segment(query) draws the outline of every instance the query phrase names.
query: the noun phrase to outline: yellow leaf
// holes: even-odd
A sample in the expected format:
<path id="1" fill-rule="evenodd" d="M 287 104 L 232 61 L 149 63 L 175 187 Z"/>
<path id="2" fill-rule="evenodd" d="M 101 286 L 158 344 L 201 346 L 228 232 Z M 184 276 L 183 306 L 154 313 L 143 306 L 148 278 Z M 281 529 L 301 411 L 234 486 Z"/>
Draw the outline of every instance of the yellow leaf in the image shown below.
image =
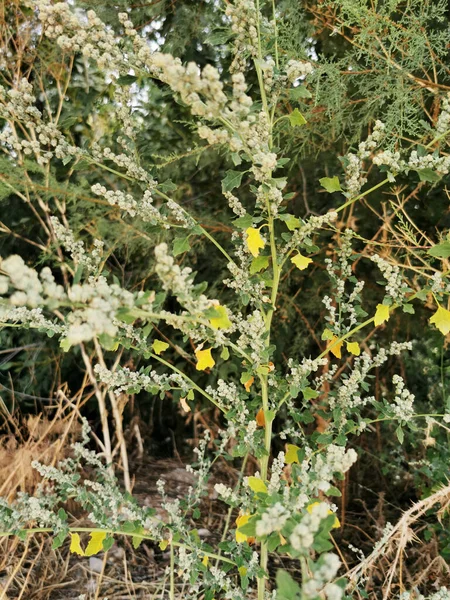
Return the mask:
<path id="1" fill-rule="evenodd" d="M 356 342 L 347 342 L 346 344 L 348 352 L 356 356 L 359 356 L 361 351 L 360 348 L 359 344 Z"/>
<path id="2" fill-rule="evenodd" d="M 341 358 L 341 350 L 343 345 L 343 341 L 336 341 L 339 339 L 338 337 L 333 335 L 333 336 L 329 342 L 328 347 L 331 353 L 338 358 Z"/>
<path id="3" fill-rule="evenodd" d="M 312 261 L 313 260 L 309 258 L 304 256 L 300 253 L 298 253 L 295 257 L 291 258 L 291 262 L 300 270 L 305 270 Z"/>
<path id="4" fill-rule="evenodd" d="M 312 513 L 313 508 L 316 506 L 320 504 L 320 502 L 316 501 L 307 506 L 307 512 Z M 340 526 L 340 522 L 336 515 L 335 520 L 332 529 L 339 528 Z M 330 515 L 335 514 L 330 508 L 328 511 L 328 515 Z"/>
<path id="5" fill-rule="evenodd" d="M 197 361 L 196 370 L 203 370 L 214 367 L 215 363 L 211 353 L 211 348 L 204 350 L 196 350 L 195 353 L 198 363 Z"/>
<path id="6" fill-rule="evenodd" d="M 265 416 L 263 408 L 260 408 L 257 414 L 256 415 L 256 421 L 258 426 L 261 427 L 265 427 Z"/>
<path id="7" fill-rule="evenodd" d="M 85 555 L 80 542 L 80 537 L 78 533 L 70 533 L 71 538 L 70 551 L 72 553 L 79 554 L 77 555 L 83 556 Z"/>
<path id="8" fill-rule="evenodd" d="M 260 228 L 258 229 L 251 227 L 246 229 L 247 238 L 246 242 L 251 254 L 256 258 L 259 254 L 259 250 L 263 248 L 265 244 L 263 239 L 260 233 Z"/>
<path id="9" fill-rule="evenodd" d="M 169 540 L 164 539 L 162 540 L 161 540 L 159 544 L 159 548 L 163 551 L 167 548 L 169 544 Z"/>
<path id="10" fill-rule="evenodd" d="M 160 340 L 156 339 L 155 339 L 152 344 L 152 348 L 155 353 L 155 354 L 160 355 L 162 351 L 163 352 L 169 348 L 169 344 Z"/>
<path id="11" fill-rule="evenodd" d="M 235 536 L 237 543 L 242 543 L 248 540 L 248 536 L 240 532 L 239 531 L 239 527 L 244 526 L 249 520 L 251 516 L 252 515 L 240 515 L 236 520 L 237 530 L 236 528 Z"/>
<path id="12" fill-rule="evenodd" d="M 214 307 L 215 311 L 220 315 L 212 318 L 210 320 L 211 327 L 215 329 L 228 329 L 232 324 L 228 316 L 227 309 L 223 306 L 219 305 Z"/>
<path id="13" fill-rule="evenodd" d="M 180 403 L 182 407 L 182 408 L 186 413 L 191 411 L 191 409 L 186 400 L 186 397 L 181 397 L 180 399 Z"/>
<path id="14" fill-rule="evenodd" d="M 251 387 L 254 382 L 254 378 L 252 375 L 244 384 L 245 390 L 248 392 L 250 392 Z"/>
<path id="15" fill-rule="evenodd" d="M 238 571 L 241 577 L 244 577 L 247 573 L 247 568 L 243 566 L 239 567 Z"/>
<path id="16" fill-rule="evenodd" d="M 203 561 L 202 559 L 202 563 L 204 566 L 208 566 L 209 558 L 208 556 L 204 556 Z"/>
<path id="17" fill-rule="evenodd" d="M 262 493 L 267 494 L 267 487 L 265 483 L 260 479 L 256 477 L 252 476 L 248 478 L 248 484 L 251 490 L 256 493 Z"/>
<path id="18" fill-rule="evenodd" d="M 286 545 L 287 543 L 287 541 L 281 533 L 279 532 L 280 541 L 281 545 Z"/>
<path id="19" fill-rule="evenodd" d="M 430 323 L 435 324 L 436 326 L 443 335 L 447 335 L 450 331 L 450 311 L 440 306 L 439 307 L 435 314 L 429 319 Z"/>
<path id="20" fill-rule="evenodd" d="M 297 446 L 292 444 L 287 444 L 286 446 L 285 461 L 286 464 L 298 463 L 299 465 L 298 452 L 301 449 Z"/>
<path id="21" fill-rule="evenodd" d="M 390 316 L 389 310 L 389 306 L 387 306 L 383 304 L 378 304 L 376 308 L 376 314 L 375 312 L 374 322 L 375 326 L 378 326 L 384 322 L 389 320 Z"/>
<path id="22" fill-rule="evenodd" d="M 90 534 L 90 538 L 89 542 L 85 551 L 85 556 L 91 556 L 103 551 L 103 541 L 106 537 L 106 532 L 102 532 L 98 531 L 99 532 L 93 532 Z"/>

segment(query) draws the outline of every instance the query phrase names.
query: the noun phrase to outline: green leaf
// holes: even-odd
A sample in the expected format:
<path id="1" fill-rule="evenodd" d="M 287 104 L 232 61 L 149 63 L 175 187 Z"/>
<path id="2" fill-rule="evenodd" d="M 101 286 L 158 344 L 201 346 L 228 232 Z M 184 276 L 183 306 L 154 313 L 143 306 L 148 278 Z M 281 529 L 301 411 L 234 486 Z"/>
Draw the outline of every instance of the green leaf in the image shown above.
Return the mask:
<path id="1" fill-rule="evenodd" d="M 137 77 L 133 75 L 123 75 L 116 80 L 117 85 L 127 86 L 132 84 L 137 81 Z"/>
<path id="2" fill-rule="evenodd" d="M 252 476 L 248 478 L 248 485 L 253 492 L 267 494 L 267 487 L 265 483 L 260 479 L 256 477 Z"/>
<path id="3" fill-rule="evenodd" d="M 269 264 L 269 256 L 265 256 L 261 255 L 254 258 L 250 266 L 250 274 L 255 274 L 260 271 L 267 268 Z"/>
<path id="4" fill-rule="evenodd" d="M 299 463 L 298 452 L 301 449 L 297 446 L 292 444 L 287 444 L 287 446 L 285 456 L 285 462 L 286 464 Z"/>
<path id="5" fill-rule="evenodd" d="M 429 168 L 427 168 L 423 169 L 417 170 L 417 172 L 421 181 L 425 182 L 429 182 L 433 183 L 439 181 L 441 178 L 436 172 Z"/>
<path id="6" fill-rule="evenodd" d="M 396 430 L 396 435 L 400 444 L 403 444 L 404 438 L 404 434 L 403 430 L 401 426 L 399 426 Z"/>
<path id="7" fill-rule="evenodd" d="M 155 339 L 152 344 L 152 348 L 155 354 L 159 356 L 160 354 L 169 348 L 169 344 L 160 340 L 156 339 Z"/>
<path id="8" fill-rule="evenodd" d="M 240 171 L 228 170 L 225 177 L 222 181 L 222 192 L 229 192 L 241 185 L 242 178 L 245 172 L 244 171 Z"/>
<path id="9" fill-rule="evenodd" d="M 208 315 L 211 327 L 215 329 L 226 329 L 231 328 L 232 324 L 228 316 L 227 309 L 223 306 L 219 305 L 212 308 L 215 313 Z"/>
<path id="10" fill-rule="evenodd" d="M 438 258 L 448 258 L 450 255 L 450 241 L 446 241 L 432 247 L 428 252 L 429 255 Z"/>
<path id="11" fill-rule="evenodd" d="M 250 214 L 246 214 L 245 216 L 239 217 L 233 221 L 233 225 L 240 228 L 245 229 L 251 227 L 253 222 L 253 218 Z"/>
<path id="12" fill-rule="evenodd" d="M 312 95 L 307 88 L 303 85 L 300 85 L 291 89 L 290 88 L 289 94 L 290 98 L 295 101 L 301 99 L 307 99 L 312 97 Z"/>
<path id="13" fill-rule="evenodd" d="M 297 108 L 288 115 L 290 123 L 292 127 L 301 126 L 305 125 L 307 122 L 305 118 L 300 111 Z"/>
<path id="14" fill-rule="evenodd" d="M 189 236 L 185 236 L 187 237 L 177 238 L 175 239 L 173 244 L 173 248 L 172 250 L 173 256 L 177 256 L 181 254 L 190 250 Z"/>
<path id="15" fill-rule="evenodd" d="M 413 305 L 411 303 L 407 303 L 402 306 L 402 309 L 405 314 L 406 313 L 411 314 L 415 314 L 415 310 Z"/>
<path id="16" fill-rule="evenodd" d="M 277 600 L 299 600 L 302 596 L 300 587 L 288 572 L 283 570 L 278 570 L 276 575 L 277 593 Z"/>
<path id="17" fill-rule="evenodd" d="M 68 338 L 64 338 L 60 340 L 60 346 L 64 352 L 68 352 L 72 345 Z"/>
<path id="18" fill-rule="evenodd" d="M 308 400 L 316 398 L 319 396 L 319 392 L 316 391 L 309 387 L 302 389 L 302 393 L 305 400 Z"/>
<path id="19" fill-rule="evenodd" d="M 342 190 L 339 179 L 337 176 L 335 176 L 331 178 L 327 177 L 321 178 L 319 181 L 322 186 L 327 192 L 332 193 L 338 191 L 342 191 Z"/>
<path id="20" fill-rule="evenodd" d="M 227 347 L 224 347 L 220 355 L 221 358 L 226 361 L 227 360 L 229 359 L 230 355 L 229 351 Z"/>
<path id="21" fill-rule="evenodd" d="M 117 339 L 105 333 L 103 333 L 98 336 L 99 343 L 100 342 L 101 347 L 108 351 L 114 351 L 118 349 L 119 343 Z"/>

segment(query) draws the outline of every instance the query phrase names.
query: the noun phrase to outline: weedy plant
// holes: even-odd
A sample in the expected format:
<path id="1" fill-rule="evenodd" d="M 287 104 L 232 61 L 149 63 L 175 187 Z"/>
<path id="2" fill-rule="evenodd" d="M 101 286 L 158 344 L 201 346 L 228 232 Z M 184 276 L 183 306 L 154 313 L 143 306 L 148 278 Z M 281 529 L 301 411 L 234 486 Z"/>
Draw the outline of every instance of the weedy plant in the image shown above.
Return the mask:
<path id="1" fill-rule="evenodd" d="M 0 262 L 0 319 L 4 327 L 33 328 L 58 339 L 65 352 L 79 352 L 98 402 L 103 434 L 99 455 L 88 449 L 90 428 L 84 420 L 82 441 L 73 445 L 73 456 L 54 466 L 34 464 L 43 479 L 37 495 L 19 494 L 15 501 L 0 500 L 1 535 L 25 537 L 39 531 L 53 533 L 55 549 L 70 539 L 71 552 L 87 557 L 109 548 L 119 536 L 131 537 L 136 548 L 145 539 L 170 549 L 169 598 L 175 598 L 176 577 L 188 582 L 187 597 L 334 600 L 363 591 L 365 571 L 401 532 L 401 543 L 406 545 L 404 525 L 388 528 L 371 555 L 345 576 L 331 533 L 341 525 L 332 499 L 340 495 L 338 482 L 359 458 L 352 441 L 376 422 L 394 422 L 399 445 L 406 431 L 420 431 L 420 423 L 445 428 L 450 419 L 449 406 L 437 414 L 418 414 L 402 375 L 394 374 L 391 388 L 381 394 L 370 391 L 374 370 L 413 348 L 413 342 L 402 339 L 381 347 L 373 328 L 387 325 L 394 312 L 412 313 L 422 303 L 435 306 L 429 322 L 446 336 L 450 331 L 449 270 L 440 266 L 450 255 L 449 241 L 434 240 L 402 216 L 403 201 L 397 193 L 393 216 L 381 223 L 394 243 L 366 240 L 341 220 L 344 211 L 380 188 L 394 184 L 397 177 L 419 177 L 421 182 L 435 184 L 450 171 L 450 157 L 443 152 L 450 127 L 450 102 L 443 96 L 441 113 L 419 142 L 397 150 L 383 149 L 386 134 L 383 122 L 376 120 L 362 143 L 342 158 L 343 172 L 319 180 L 333 209 L 301 219 L 292 212 L 288 178 L 283 174 L 290 160 L 283 150 L 284 131 L 305 127 L 305 116 L 290 104 L 293 90 L 297 98 L 309 98 L 308 81 L 316 66 L 284 51 L 278 44 L 279 17 L 275 1 L 261 8 L 259 0 L 226 1 L 224 20 L 229 29 L 231 58 L 228 73 L 210 64 L 201 68 L 154 49 L 134 27 L 127 12 L 119 14 L 120 33 L 106 26 L 93 11 L 74 10 L 69 2 L 38 1 L 25 3 L 30 13 L 30 37 L 58 46 L 68 70 L 56 98 L 47 96 L 38 77 L 14 78 L 0 90 L 2 165 L 12 169 L 16 177 L 0 176 L 4 190 L 31 208 L 51 246 L 34 242 L 53 266 L 29 267 L 19 254 L 6 255 Z M 165 397 L 167 392 L 188 411 L 200 399 L 221 411 L 221 433 L 212 442 L 206 433 L 197 450 L 197 461 L 187 468 L 196 474 L 196 484 L 183 499 L 169 500 L 160 481 L 166 518 L 133 501 L 119 399 L 142 390 Z M 202 153 L 221 151 L 231 166 L 221 184 L 230 212 L 228 239 L 219 241 L 185 204 L 172 181 L 161 181 L 141 163 L 134 136 L 141 123 L 132 110 L 140 82 L 150 78 L 160 83 L 194 116 L 197 135 L 208 144 Z M 154 240 L 154 269 L 160 283 L 128 290 L 106 268 L 110 250 L 103 239 L 82 240 L 71 230 L 65 194 L 74 185 L 132 222 L 149 224 Z M 122 135 L 110 146 L 100 137 L 88 145 L 63 132 L 64 99 L 76 56 L 95 65 L 111 88 L 110 112 L 121 123 Z M 283 355 L 277 313 L 278 298 L 292 279 L 308 276 L 317 265 L 330 281 L 322 300 L 328 315 L 318 327 L 325 349 L 313 356 Z M 256 460 L 257 471 L 232 488 L 220 483 L 214 487 L 232 516 L 217 548 L 200 539 L 194 524 L 200 518 L 199 501 L 206 494 L 211 465 L 220 457 L 241 464 L 243 476 L 249 456 Z M 217 273 L 227 270 L 220 297 L 212 297 L 192 269 L 176 259 L 188 253 L 196 237 L 206 238 Z M 383 278 L 367 298 L 354 261 L 371 261 Z M 269 583 L 269 555 L 276 554 L 298 561 L 298 577 L 279 569 L 275 586 Z M 112 470 L 114 451 L 107 420 L 111 408 L 124 472 L 124 493 Z M 73 527 L 62 505 L 74 498 L 85 511 L 91 527 Z M 414 513 L 421 514 L 439 502 L 442 513 L 450 501 L 449 487 L 444 487 Z M 141 358 L 147 365 L 138 370 L 119 365 L 123 354 Z M 383 179 L 364 191 L 369 164 L 384 174 Z M 78 171 L 92 169 L 105 180 L 76 179 Z M 215 374 L 226 362 L 235 365 L 225 378 Z M 80 466 L 86 464 L 97 478 L 81 477 Z M 401 237 L 401 255 L 389 251 Z M 449 597 L 444 589 L 432 598 Z M 87 545 L 79 534 L 91 533 Z"/>

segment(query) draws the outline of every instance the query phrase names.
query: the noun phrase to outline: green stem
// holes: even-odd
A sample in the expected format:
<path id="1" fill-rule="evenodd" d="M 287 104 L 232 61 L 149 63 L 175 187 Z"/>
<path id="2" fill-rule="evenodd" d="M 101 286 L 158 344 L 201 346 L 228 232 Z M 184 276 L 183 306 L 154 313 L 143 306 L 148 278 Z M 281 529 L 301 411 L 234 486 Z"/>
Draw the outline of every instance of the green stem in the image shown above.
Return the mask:
<path id="1" fill-rule="evenodd" d="M 272 11 L 274 27 L 275 51 L 275 63 L 278 70 L 279 67 L 279 63 L 278 42 L 278 37 L 277 22 L 276 17 L 275 0 L 272 0 Z"/>
<path id="2" fill-rule="evenodd" d="M 339 212 L 343 210 L 358 200 L 366 196 L 390 181 L 390 180 L 391 179 L 387 178 L 382 181 L 376 185 L 357 196 L 356 197 L 349 200 L 345 203 L 336 209 L 335 212 Z"/>
<path id="3" fill-rule="evenodd" d="M 169 368 L 173 371 L 182 376 L 194 389 L 200 393 L 205 397 L 213 404 L 223 412 L 225 412 L 225 409 L 219 405 L 217 401 L 209 394 L 206 392 L 184 373 L 176 367 L 156 354 L 150 353 L 151 358 L 155 359 Z"/>
<path id="4" fill-rule="evenodd" d="M 428 149 L 432 146 L 438 141 L 450 135 L 450 129 L 441 134 L 433 139 L 430 143 L 425 146 L 426 149 Z"/>

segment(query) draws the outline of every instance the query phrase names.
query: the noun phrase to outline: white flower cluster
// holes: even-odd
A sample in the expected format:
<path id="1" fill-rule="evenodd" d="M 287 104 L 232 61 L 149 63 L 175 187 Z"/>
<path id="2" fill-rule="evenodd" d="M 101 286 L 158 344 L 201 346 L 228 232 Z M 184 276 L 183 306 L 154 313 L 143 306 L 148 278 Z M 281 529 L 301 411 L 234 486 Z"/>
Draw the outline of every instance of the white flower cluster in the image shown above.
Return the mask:
<path id="1" fill-rule="evenodd" d="M 353 197 L 359 194 L 361 187 L 365 184 L 367 180 L 363 173 L 363 161 L 369 157 L 374 150 L 378 147 L 384 136 L 385 125 L 381 121 L 376 120 L 372 134 L 368 136 L 366 140 L 360 143 L 356 154 L 348 153 L 345 157 L 347 164 L 345 168 L 345 180 L 348 197 Z"/>
<path id="2" fill-rule="evenodd" d="M 0 323 L 19 323 L 27 327 L 44 331 L 51 335 L 64 333 L 66 329 L 65 326 L 60 325 L 56 322 L 45 318 L 41 308 L 37 308 L 29 309 L 22 306 L 20 307 L 10 307 L 1 303 L 0 304 Z"/>
<path id="3" fill-rule="evenodd" d="M 48 0 L 30 0 L 28 3 L 32 9 L 39 11 L 39 18 L 42 24 L 44 34 L 48 37 L 55 40 L 59 47 L 65 52 L 80 53 L 86 58 L 91 58 L 97 61 L 100 68 L 118 69 L 125 74 L 128 69 L 123 53 L 113 32 L 105 26 L 93 10 L 88 10 L 85 14 L 85 19 L 79 18 L 70 9 L 70 5 L 65 2 L 57 2 L 53 4 Z"/>
<path id="4" fill-rule="evenodd" d="M 264 295 L 265 285 L 264 281 L 256 281 L 249 276 L 249 270 L 253 257 L 249 254 L 248 249 L 243 247 L 241 234 L 235 231 L 232 235 L 232 241 L 238 244 L 235 249 L 235 256 L 239 264 L 235 262 L 231 262 L 227 264 L 227 268 L 233 277 L 223 279 L 223 284 L 239 293 L 247 295 L 250 302 L 259 305 L 261 301 L 268 297 Z M 270 298 L 267 300 L 270 302 Z"/>
<path id="5" fill-rule="evenodd" d="M 256 535 L 259 537 L 270 535 L 272 532 L 281 530 L 290 516 L 290 512 L 280 503 L 278 502 L 270 507 L 261 515 L 261 519 L 256 522 Z"/>
<path id="6" fill-rule="evenodd" d="M 214 488 L 220 498 L 224 501 L 230 504 L 237 504 L 239 500 L 239 496 L 236 491 L 222 483 L 216 483 Z"/>
<path id="7" fill-rule="evenodd" d="M 86 253 L 83 241 L 79 240 L 77 241 L 72 230 L 62 225 L 57 217 L 51 216 L 50 218 L 56 238 L 60 243 L 70 254 L 76 266 L 81 266 L 85 268 L 87 272 L 94 273 L 98 270 L 102 257 L 104 245 L 103 241 L 96 239 L 94 241 L 94 246 L 90 254 Z"/>
<path id="8" fill-rule="evenodd" d="M 266 348 L 265 339 L 265 323 L 263 315 L 259 310 L 255 310 L 244 319 L 239 315 L 236 319 L 236 327 L 240 334 L 240 335 L 236 343 L 238 347 L 247 352 L 250 351 L 249 353 L 250 357 L 255 365 L 259 366 L 262 360 L 261 355 Z"/>
<path id="9" fill-rule="evenodd" d="M 309 219 L 302 224 L 300 228 L 294 231 L 290 240 L 286 245 L 283 252 L 288 252 L 300 245 L 306 240 L 316 231 L 330 224 L 337 219 L 338 215 L 335 211 L 331 211 L 323 215 L 317 216 L 313 215 L 309 217 Z"/>
<path id="10" fill-rule="evenodd" d="M 447 155 L 441 156 L 436 152 L 423 154 L 416 150 L 412 150 L 407 161 L 402 158 L 399 151 L 394 151 L 386 150 L 377 154 L 373 159 L 373 163 L 379 166 L 384 165 L 388 167 L 395 173 L 407 172 L 410 170 L 415 170 L 419 171 L 425 169 L 431 169 L 441 176 L 446 175 L 450 172 L 450 156 Z"/>
<path id="11" fill-rule="evenodd" d="M 11 286 L 15 291 L 9 296 L 9 303 L 14 306 L 25 306 L 33 308 L 45 305 L 50 298 L 56 302 L 60 301 L 66 296 L 63 287 L 55 282 L 53 275 L 48 267 L 44 267 L 39 274 L 33 269 L 27 266 L 22 258 L 17 255 L 12 255 L 7 258 L 0 261 L 0 270 L 4 272 L 6 276 L 0 276 L 0 293 L 6 294 Z"/>
<path id="12" fill-rule="evenodd" d="M 415 396 L 405 387 L 405 383 L 402 377 L 398 375 L 393 375 L 392 382 L 395 387 L 394 405 L 390 406 L 397 418 L 405 422 L 411 419 L 414 414 L 414 402 Z"/>
<path id="13" fill-rule="evenodd" d="M 386 293 L 396 302 L 401 302 L 404 297 L 402 277 L 400 269 L 397 265 L 392 264 L 378 255 L 376 254 L 371 256 L 371 260 L 377 265 L 386 281 Z"/>
<path id="14" fill-rule="evenodd" d="M 361 397 L 361 388 L 371 370 L 380 366 L 386 362 L 390 356 L 397 356 L 406 350 L 412 349 L 412 342 L 399 342 L 395 341 L 387 348 L 381 348 L 375 356 L 371 356 L 367 352 L 363 352 L 359 357 L 356 357 L 353 363 L 351 373 L 343 378 L 339 385 L 336 396 L 329 394 L 328 396 L 329 406 L 331 410 L 337 406 L 342 409 L 341 425 L 345 422 L 347 415 L 359 407 L 363 406 L 375 399 L 371 396 L 364 398 Z"/>
<path id="15" fill-rule="evenodd" d="M 231 21 L 231 29 L 235 36 L 233 53 L 234 57 L 230 70 L 233 72 L 245 70 L 245 60 L 247 56 L 253 57 L 257 57 L 258 53 L 258 43 L 257 20 L 259 16 L 257 13 L 255 4 L 253 0 L 234 0 L 234 3 L 228 3 L 225 14 Z"/>
<path id="16" fill-rule="evenodd" d="M 303 358 L 301 363 L 295 363 L 294 359 L 290 358 L 288 361 L 289 373 L 286 378 L 289 384 L 298 388 L 305 387 L 307 377 L 312 373 L 317 371 L 322 366 L 326 366 L 329 360 L 326 357 L 318 359 Z"/>
<path id="17" fill-rule="evenodd" d="M 0 268 L 8 277 L 1 276 L 0 289 L 4 296 L 11 287 L 13 291 L 7 300 L 10 307 L 25 307 L 29 308 L 44 307 L 53 310 L 61 304 L 74 306 L 67 314 L 64 328 L 48 328 L 49 331 L 64 332 L 68 343 L 72 345 L 91 340 L 95 336 L 106 334 L 114 337 L 117 332 L 115 317 L 119 308 L 130 308 L 134 306 L 134 295 L 115 284 L 109 285 L 104 277 L 92 278 L 86 283 L 73 285 L 65 292 L 63 287 L 56 283 L 50 269 L 46 266 L 39 274 L 33 269 L 27 267 L 21 257 L 14 255 L 1 261 Z M 7 311 L 2 312 L 3 319 L 8 316 L 8 320 L 19 321 L 21 315 L 29 326 L 45 327 L 51 323 L 42 320 L 42 313 L 27 311 Z"/>
<path id="18" fill-rule="evenodd" d="M 399 600 L 450 600 L 450 590 L 446 587 L 441 587 L 438 591 L 426 596 L 417 592 L 417 591 L 412 592 L 408 591 L 402 592 L 399 597 Z"/>
<path id="19" fill-rule="evenodd" d="M 190 315 L 201 317 L 206 310 L 218 304 L 217 300 L 208 299 L 205 295 L 196 293 L 193 281 L 192 269 L 188 267 L 181 268 L 175 261 L 173 257 L 168 252 L 168 248 L 166 243 L 161 243 L 155 247 L 155 253 L 156 263 L 155 270 L 162 283 L 163 290 L 171 291 L 180 303 L 187 311 Z M 189 327 L 189 333 L 194 340 L 203 340 L 212 335 L 212 332 L 210 328 L 200 323 L 196 323 L 195 330 L 187 324 L 185 320 L 169 313 L 163 312 L 167 322 L 182 331 Z M 223 332 L 219 330 L 214 330 L 214 336 L 216 341 L 223 344 L 226 340 Z M 228 328 L 227 333 L 232 332 L 235 328 L 235 326 Z"/>
<path id="20" fill-rule="evenodd" d="M 162 389 L 165 388 L 178 387 L 182 389 L 183 393 L 187 393 L 190 387 L 182 376 L 176 373 L 168 374 L 159 374 L 152 370 L 147 373 L 141 373 L 133 371 L 126 367 L 116 371 L 112 371 L 98 364 L 93 368 L 100 381 L 112 389 L 114 389 L 115 394 L 119 395 L 133 389 L 137 394 L 142 388 L 148 391 L 154 388 Z"/>
<path id="21" fill-rule="evenodd" d="M 61 159 L 79 154 L 80 150 L 66 141 L 61 133 L 53 123 L 45 123 L 42 119 L 42 113 L 32 104 L 37 100 L 32 94 L 32 85 L 24 78 L 17 83 L 15 88 L 6 91 L 4 87 L 0 85 L 0 116 L 6 120 L 7 124 L 0 133 L 0 143 L 5 145 L 13 155 L 29 155 L 34 154 L 36 160 L 39 165 L 45 165 L 54 157 Z M 17 135 L 13 122 L 20 122 L 25 133 L 24 138 Z"/>
<path id="22" fill-rule="evenodd" d="M 287 78 L 290 83 L 294 83 L 298 78 L 304 78 L 308 75 L 312 73 L 314 69 L 313 65 L 309 62 L 305 61 L 301 61 L 290 59 L 285 68 Z"/>
<path id="23" fill-rule="evenodd" d="M 435 127 L 436 135 L 439 136 L 443 136 L 450 131 L 450 94 L 446 94 L 448 95 L 442 99 L 441 110 Z"/>
<path id="24" fill-rule="evenodd" d="M 101 163 L 105 160 L 108 160 L 114 163 L 119 167 L 125 169 L 125 173 L 131 178 L 144 183 L 152 190 L 156 186 L 156 182 L 148 172 L 144 169 L 131 157 L 124 153 L 116 154 L 108 147 L 100 147 L 97 143 L 93 143 L 91 148 L 92 158 L 96 161 Z"/>
<path id="25" fill-rule="evenodd" d="M 313 571 L 313 576 L 306 581 L 302 586 L 302 591 L 305 599 L 315 599 L 323 596 L 328 600 L 341 600 L 344 594 L 344 590 L 336 584 L 331 582 L 336 576 L 341 565 L 341 563 L 337 555 L 330 553 L 325 553 L 320 558 Z"/>
<path id="26" fill-rule="evenodd" d="M 279 491 L 280 487 L 281 478 L 285 465 L 285 452 L 279 452 L 277 457 L 274 458 L 272 463 L 270 481 L 269 480 L 268 491 L 269 495 Z"/>
<path id="27" fill-rule="evenodd" d="M 357 313 L 355 307 L 355 303 L 361 301 L 360 294 L 364 286 L 364 281 L 358 281 L 354 283 L 351 292 L 346 292 L 346 288 L 351 284 L 347 283 L 352 276 L 352 266 L 351 262 L 352 250 L 352 239 L 355 233 L 350 229 L 346 229 L 341 237 L 341 244 L 337 251 L 338 261 L 334 262 L 328 258 L 325 259 L 326 268 L 334 287 L 333 299 L 326 295 L 322 301 L 326 307 L 329 314 L 327 319 L 330 324 L 337 324 L 337 304 L 339 307 L 339 327 L 343 326 L 344 317 L 348 318 L 345 331 L 350 331 L 358 321 Z"/>
<path id="28" fill-rule="evenodd" d="M 290 543 L 295 550 L 299 551 L 308 549 L 313 545 L 315 535 L 319 530 L 322 521 L 328 517 L 329 511 L 328 503 L 320 502 L 313 505 L 310 512 L 307 512 L 299 524 L 295 526 L 289 539 Z"/>
<path id="29" fill-rule="evenodd" d="M 132 217 L 139 216 L 144 222 L 148 222 L 154 225 L 161 225 L 164 229 L 169 229 L 171 224 L 167 216 L 161 213 L 159 209 L 154 205 L 154 201 L 151 189 L 147 189 L 140 200 L 136 200 L 131 194 L 118 190 L 108 190 L 103 185 L 96 183 L 91 188 L 92 192 L 99 196 L 104 197 L 110 205 L 118 207 Z M 184 227 L 193 227 L 195 223 L 182 207 L 173 200 L 165 202 L 165 206 L 178 224 Z M 152 189 L 157 185 L 153 180 Z"/>

